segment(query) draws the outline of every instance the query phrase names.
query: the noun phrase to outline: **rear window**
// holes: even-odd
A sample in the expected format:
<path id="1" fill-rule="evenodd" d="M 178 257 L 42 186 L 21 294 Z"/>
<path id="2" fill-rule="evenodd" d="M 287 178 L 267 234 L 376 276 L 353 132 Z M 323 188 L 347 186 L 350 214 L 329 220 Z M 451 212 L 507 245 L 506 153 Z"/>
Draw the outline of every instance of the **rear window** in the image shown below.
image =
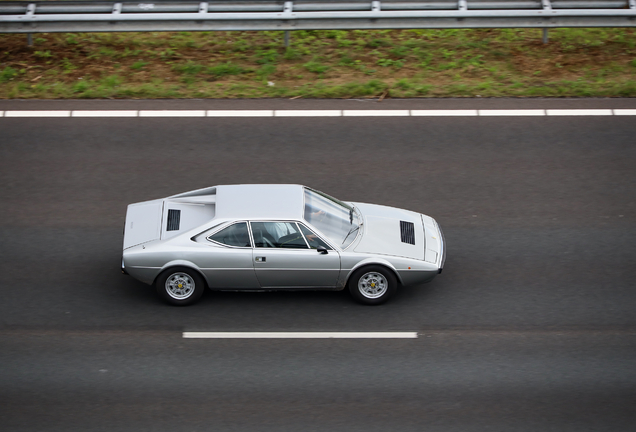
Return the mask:
<path id="1" fill-rule="evenodd" d="M 229 226 L 216 233 L 209 236 L 208 239 L 215 242 L 229 246 L 238 247 L 251 247 L 250 239 L 246 222 L 240 222 Z"/>

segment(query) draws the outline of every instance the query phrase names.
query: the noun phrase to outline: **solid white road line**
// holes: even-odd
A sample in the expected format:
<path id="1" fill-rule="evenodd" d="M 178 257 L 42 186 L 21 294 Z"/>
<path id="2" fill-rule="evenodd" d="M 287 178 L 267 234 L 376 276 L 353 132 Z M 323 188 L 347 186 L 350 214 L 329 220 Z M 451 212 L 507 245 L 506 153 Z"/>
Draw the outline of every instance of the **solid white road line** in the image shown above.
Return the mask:
<path id="1" fill-rule="evenodd" d="M 342 110 L 277 110 L 273 112 L 275 117 L 337 117 L 342 116 Z"/>
<path id="2" fill-rule="evenodd" d="M 614 109 L 614 115 L 636 115 L 636 109 Z"/>
<path id="3" fill-rule="evenodd" d="M 343 116 L 360 116 L 364 117 L 369 116 L 410 116 L 410 110 L 343 110 Z"/>
<path id="4" fill-rule="evenodd" d="M 479 110 L 479 115 L 482 116 L 546 116 L 545 110 L 539 109 L 518 110 L 514 110 Z"/>
<path id="5" fill-rule="evenodd" d="M 5 111 L 5 117 L 70 117 L 70 111 L 60 111 L 53 110 L 49 111 Z"/>
<path id="6" fill-rule="evenodd" d="M 411 110 L 411 116 L 477 116 L 478 114 L 477 110 Z"/>
<path id="7" fill-rule="evenodd" d="M 138 117 L 138 110 L 123 110 L 101 111 L 97 111 L 80 110 L 78 111 L 72 111 L 71 116 L 74 117 Z"/>
<path id="8" fill-rule="evenodd" d="M 344 339 L 387 339 L 418 338 L 417 332 L 183 332 L 183 338 L 201 338 L 224 339 L 329 339 L 333 338 Z"/>
<path id="9" fill-rule="evenodd" d="M 631 116 L 636 115 L 636 109 L 544 109 L 529 109 L 527 110 L 275 110 L 139 110 L 81 110 L 67 111 L 63 110 L 37 111 L 0 111 L 0 117 L 157 117 L 280 117 L 370 117 L 393 116 L 417 116 L 421 117 L 432 116 L 492 116 L 610 116 L 614 115 Z"/>
<path id="10" fill-rule="evenodd" d="M 139 110 L 139 117 L 205 117 L 206 113 L 205 110 Z"/>
<path id="11" fill-rule="evenodd" d="M 225 111 L 215 110 L 207 110 L 207 117 L 274 117 L 274 110 L 229 110 Z"/>
<path id="12" fill-rule="evenodd" d="M 547 116 L 598 116 L 613 115 L 612 109 L 567 109 L 563 110 L 559 109 L 547 109 Z"/>

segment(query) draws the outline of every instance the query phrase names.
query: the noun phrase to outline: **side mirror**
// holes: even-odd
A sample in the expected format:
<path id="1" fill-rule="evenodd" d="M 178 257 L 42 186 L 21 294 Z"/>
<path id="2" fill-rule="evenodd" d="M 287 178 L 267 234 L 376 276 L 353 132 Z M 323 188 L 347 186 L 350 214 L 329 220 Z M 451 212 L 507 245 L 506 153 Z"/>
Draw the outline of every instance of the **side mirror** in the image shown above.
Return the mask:
<path id="1" fill-rule="evenodd" d="M 323 246 L 319 246 L 317 249 L 317 253 L 318 252 L 321 254 L 328 254 L 328 250 Z"/>

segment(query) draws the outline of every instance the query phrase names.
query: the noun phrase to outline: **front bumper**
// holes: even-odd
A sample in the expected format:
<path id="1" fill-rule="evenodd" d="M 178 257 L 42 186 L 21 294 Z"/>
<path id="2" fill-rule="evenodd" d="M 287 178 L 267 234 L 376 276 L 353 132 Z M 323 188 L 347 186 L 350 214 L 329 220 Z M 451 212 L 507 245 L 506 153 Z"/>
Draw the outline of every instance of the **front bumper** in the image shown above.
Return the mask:
<path id="1" fill-rule="evenodd" d="M 445 263 L 446 257 L 446 243 L 445 239 L 444 234 L 438 223 L 437 226 L 440 235 L 441 243 L 441 258 L 439 266 L 438 274 L 441 274 Z"/>

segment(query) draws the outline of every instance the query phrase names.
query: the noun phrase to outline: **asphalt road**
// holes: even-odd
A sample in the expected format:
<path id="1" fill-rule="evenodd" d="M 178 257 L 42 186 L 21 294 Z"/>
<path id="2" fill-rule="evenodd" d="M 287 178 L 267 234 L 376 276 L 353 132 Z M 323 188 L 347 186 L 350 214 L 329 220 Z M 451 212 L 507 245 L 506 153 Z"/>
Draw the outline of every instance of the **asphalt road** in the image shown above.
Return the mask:
<path id="1" fill-rule="evenodd" d="M 10 431 L 219 431 L 627 431 L 636 430 L 636 148 L 634 116 L 566 117 L 306 118 L 40 118 L 0 118 L 0 429 Z M 302 183 L 347 200 L 385 204 L 430 214 L 443 226 L 449 249 L 444 273 L 428 284 L 401 289 L 391 302 L 378 308 L 357 305 L 343 292 L 207 293 L 198 305 L 181 309 L 162 304 L 150 288 L 119 272 L 125 205 L 210 185 L 235 183 Z M 45 109 L 381 109 L 636 108 L 636 100 L 465 100 L 381 101 L 0 101 L 0 110 Z M 232 331 L 418 331 L 418 340 L 182 340 L 183 330 Z"/>

